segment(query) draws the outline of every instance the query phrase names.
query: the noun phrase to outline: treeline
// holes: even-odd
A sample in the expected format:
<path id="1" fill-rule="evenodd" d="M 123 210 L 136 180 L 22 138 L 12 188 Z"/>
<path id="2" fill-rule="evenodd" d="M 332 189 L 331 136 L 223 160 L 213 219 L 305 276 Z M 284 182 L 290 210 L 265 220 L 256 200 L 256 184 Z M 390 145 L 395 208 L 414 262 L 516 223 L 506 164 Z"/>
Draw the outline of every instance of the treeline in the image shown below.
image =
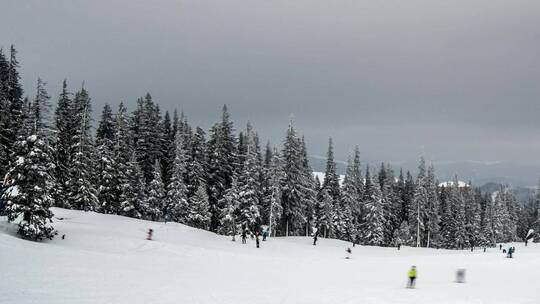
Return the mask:
<path id="1" fill-rule="evenodd" d="M 5 177 L 2 189 L 3 211 L 10 221 L 19 223 L 19 233 L 25 238 L 37 240 L 54 237 L 51 206 L 125 216 L 156 221 L 173 221 L 227 235 L 238 234 L 241 229 L 257 230 L 266 225 L 274 236 L 309 235 L 316 231 L 320 235 L 369 245 L 390 246 L 399 244 L 443 248 L 461 248 L 473 246 L 491 246 L 497 243 L 524 238 L 529 229 L 538 225 L 538 200 L 525 208 L 519 205 L 511 192 L 501 189 L 494 198 L 488 197 L 471 186 L 460 187 L 457 178 L 448 186 L 438 186 L 434 167 L 420 160 L 418 175 L 414 177 L 408 172 L 396 174 L 390 166 L 383 164 L 375 169 L 366 166 L 362 173 L 358 146 L 349 158 L 345 179 L 341 181 L 336 171 L 331 138 L 329 142 L 325 178 L 321 181 L 315 178 L 309 163 L 305 140 L 297 131 L 292 120 L 287 129 L 281 146 L 262 145 L 256 130 L 249 124 L 237 133 L 226 105 L 222 109 L 221 118 L 208 131 L 190 125 L 185 114 L 163 112 L 149 94 L 138 99 L 134 111 L 129 112 L 122 102 L 114 109 L 109 105 L 104 105 L 96 130 L 92 130 L 92 110 L 90 94 L 83 86 L 73 94 L 64 82 L 54 110 L 43 81 L 38 78 L 34 98 L 25 98 L 19 78 L 16 51 L 12 46 L 8 56 L 0 51 L 0 174 Z"/>

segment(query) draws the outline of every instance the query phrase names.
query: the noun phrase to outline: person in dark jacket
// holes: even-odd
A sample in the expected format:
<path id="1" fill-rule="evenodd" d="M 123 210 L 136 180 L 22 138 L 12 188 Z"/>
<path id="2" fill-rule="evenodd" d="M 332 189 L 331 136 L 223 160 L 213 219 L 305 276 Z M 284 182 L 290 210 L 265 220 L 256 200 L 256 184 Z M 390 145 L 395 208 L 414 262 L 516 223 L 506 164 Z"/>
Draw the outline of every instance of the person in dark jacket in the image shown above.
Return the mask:
<path id="1" fill-rule="evenodd" d="M 315 246 L 317 242 L 318 238 L 318 231 L 314 234 L 313 241 L 313 245 Z"/>
<path id="2" fill-rule="evenodd" d="M 242 232 L 242 236 L 241 234 L 242 240 L 242 244 L 246 244 L 247 235 L 247 231 L 245 228 Z"/>
<path id="3" fill-rule="evenodd" d="M 255 236 L 256 244 L 256 248 L 259 248 L 260 244 L 259 231 L 256 231 Z"/>

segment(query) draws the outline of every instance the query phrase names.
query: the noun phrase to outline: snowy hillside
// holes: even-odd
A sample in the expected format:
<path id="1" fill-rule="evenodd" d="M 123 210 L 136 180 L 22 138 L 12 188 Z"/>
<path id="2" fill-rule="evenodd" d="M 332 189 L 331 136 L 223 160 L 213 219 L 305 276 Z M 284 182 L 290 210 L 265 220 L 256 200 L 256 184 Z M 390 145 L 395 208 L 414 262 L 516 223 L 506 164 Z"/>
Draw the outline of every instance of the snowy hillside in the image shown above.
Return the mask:
<path id="1" fill-rule="evenodd" d="M 213 303 L 401 303 L 539 303 L 540 297 L 536 289 L 540 276 L 540 245 L 532 244 L 527 247 L 517 243 L 516 259 L 504 259 L 497 249 L 490 249 L 486 252 L 454 251 L 408 248 L 398 251 L 394 248 L 354 247 L 351 261 L 344 259 L 347 243 L 321 238 L 317 246 L 312 246 L 310 238 L 298 237 L 269 239 L 258 250 L 250 239 L 245 246 L 226 237 L 172 223 L 156 223 L 109 215 L 54 209 L 56 226 L 60 234 L 53 241 L 38 243 L 21 240 L 15 236 L 13 227 L 1 219 L 0 236 L 1 286 L 0 303 Z M 417 264 L 419 279 L 415 290 L 404 288 L 408 266 Z M 466 268 L 468 282 L 464 284 L 453 283 L 456 268 Z M 155 229 L 154 241 L 145 241 L 146 232 L 149 227 Z"/>

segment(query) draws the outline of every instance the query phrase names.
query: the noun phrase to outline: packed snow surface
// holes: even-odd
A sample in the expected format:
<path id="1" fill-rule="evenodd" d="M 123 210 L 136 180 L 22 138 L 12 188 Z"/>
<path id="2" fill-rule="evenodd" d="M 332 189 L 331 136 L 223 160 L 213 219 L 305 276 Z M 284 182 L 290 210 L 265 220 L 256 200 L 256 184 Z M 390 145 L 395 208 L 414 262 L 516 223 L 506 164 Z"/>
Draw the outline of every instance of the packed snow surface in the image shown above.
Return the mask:
<path id="1" fill-rule="evenodd" d="M 56 219 L 54 224 L 60 234 L 52 241 L 37 243 L 23 240 L 15 236 L 15 226 L 0 218 L 0 303 L 187 303 L 217 304 L 222 303 L 240 304 L 269 303 L 355 303 L 428 303 L 432 304 L 457 303 L 540 303 L 540 244 L 516 244 L 515 258 L 507 259 L 498 249 L 453 251 L 404 247 L 401 249 L 357 246 L 352 249 L 352 258 L 347 261 L 345 249 L 351 245 L 345 242 L 320 238 L 316 246 L 312 246 L 312 239 L 304 237 L 273 238 L 261 243 L 261 248 L 257 249 L 253 240 L 244 245 L 238 240 L 234 243 L 228 238 L 174 223 L 157 223 L 116 216 L 59 209 L 54 209 Z M 412 264 L 418 267 L 417 289 L 405 289 L 407 271 Z M 466 268 L 466 283 L 454 283 L 457 268 Z M 145 240 L 148 228 L 154 228 L 154 241 Z"/>

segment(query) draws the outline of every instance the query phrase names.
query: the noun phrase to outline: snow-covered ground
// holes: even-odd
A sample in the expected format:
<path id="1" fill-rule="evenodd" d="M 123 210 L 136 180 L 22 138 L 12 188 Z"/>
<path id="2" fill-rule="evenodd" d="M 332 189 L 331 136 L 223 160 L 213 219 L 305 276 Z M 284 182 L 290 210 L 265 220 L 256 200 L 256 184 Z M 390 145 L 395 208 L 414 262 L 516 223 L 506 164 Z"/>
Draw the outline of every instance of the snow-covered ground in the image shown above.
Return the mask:
<path id="1" fill-rule="evenodd" d="M 54 223 L 60 234 L 53 241 L 37 243 L 22 240 L 14 236 L 14 227 L 0 218 L 0 303 L 187 303 L 229 303 L 233 304 L 254 303 L 356 303 L 428 303 L 432 304 L 457 303 L 540 303 L 540 244 L 516 244 L 515 259 L 505 259 L 498 249 L 478 250 L 474 252 L 421 249 L 405 247 L 399 252 L 394 248 L 354 247 L 351 260 L 344 259 L 348 243 L 320 238 L 317 246 L 313 246 L 311 238 L 297 237 L 269 239 L 258 250 L 251 239 L 246 246 L 225 237 L 173 223 L 158 223 L 100 214 L 54 209 L 57 219 Z M 405 289 L 406 275 L 411 264 L 418 267 L 417 289 Z M 465 284 L 453 283 L 457 268 L 467 268 L 467 280 Z M 154 241 L 145 241 L 147 228 L 154 228 Z"/>

